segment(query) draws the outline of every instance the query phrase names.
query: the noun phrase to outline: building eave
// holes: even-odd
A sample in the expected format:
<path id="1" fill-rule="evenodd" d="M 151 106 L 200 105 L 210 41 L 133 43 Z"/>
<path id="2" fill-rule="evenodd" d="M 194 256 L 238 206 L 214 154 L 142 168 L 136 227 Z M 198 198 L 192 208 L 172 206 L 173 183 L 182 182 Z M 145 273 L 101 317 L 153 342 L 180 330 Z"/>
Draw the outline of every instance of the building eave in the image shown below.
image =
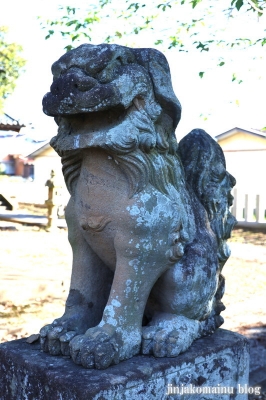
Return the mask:
<path id="1" fill-rule="evenodd" d="M 47 141 L 47 142 L 33 152 L 27 155 L 27 157 L 31 158 L 35 159 L 34 158 L 38 156 L 43 152 L 47 150 L 51 147 L 50 145 L 50 141 Z"/>
<path id="2" fill-rule="evenodd" d="M 258 130 L 252 129 L 247 129 L 236 127 L 233 128 L 216 136 L 215 137 L 215 138 L 218 142 L 223 139 L 225 139 L 239 132 L 247 133 L 258 137 L 266 139 L 266 133 L 263 132 Z"/>

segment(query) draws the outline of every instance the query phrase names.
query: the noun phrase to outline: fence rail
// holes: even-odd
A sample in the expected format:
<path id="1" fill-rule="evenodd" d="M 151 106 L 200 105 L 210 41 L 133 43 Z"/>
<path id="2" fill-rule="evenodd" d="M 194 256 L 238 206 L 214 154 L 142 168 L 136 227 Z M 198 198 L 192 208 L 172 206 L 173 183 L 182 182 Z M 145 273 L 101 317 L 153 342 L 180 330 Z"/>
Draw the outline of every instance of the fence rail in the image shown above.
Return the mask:
<path id="1" fill-rule="evenodd" d="M 266 197 L 264 194 L 260 194 L 246 193 L 238 189 L 234 189 L 233 193 L 234 199 L 234 203 L 232 207 L 231 211 L 238 221 L 237 226 L 241 227 L 245 227 L 266 228 Z"/>

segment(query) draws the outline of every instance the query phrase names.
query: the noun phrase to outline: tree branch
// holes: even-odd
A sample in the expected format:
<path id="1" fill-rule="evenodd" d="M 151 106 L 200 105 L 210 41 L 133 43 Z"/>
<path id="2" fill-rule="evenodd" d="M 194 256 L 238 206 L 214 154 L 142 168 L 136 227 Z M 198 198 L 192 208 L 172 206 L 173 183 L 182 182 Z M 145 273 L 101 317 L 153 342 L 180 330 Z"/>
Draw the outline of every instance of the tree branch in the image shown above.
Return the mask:
<path id="1" fill-rule="evenodd" d="M 247 2 L 253 9 L 259 13 L 263 14 L 264 12 L 265 11 L 259 8 L 254 4 L 252 0 L 247 0 Z"/>

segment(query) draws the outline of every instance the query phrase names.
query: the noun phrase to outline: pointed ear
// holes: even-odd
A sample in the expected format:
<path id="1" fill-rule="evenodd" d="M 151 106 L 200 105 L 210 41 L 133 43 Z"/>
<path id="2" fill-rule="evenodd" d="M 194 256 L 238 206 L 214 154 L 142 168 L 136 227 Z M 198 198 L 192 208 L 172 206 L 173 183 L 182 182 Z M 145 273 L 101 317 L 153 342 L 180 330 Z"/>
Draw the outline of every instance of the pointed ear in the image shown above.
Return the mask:
<path id="1" fill-rule="evenodd" d="M 166 58 L 162 53 L 157 50 L 148 48 L 147 49 L 143 48 L 144 49 L 133 49 L 137 62 L 145 68 L 148 72 L 152 81 L 154 90 L 155 97 L 162 107 L 165 112 L 170 115 L 173 121 L 175 129 L 180 120 L 181 116 L 181 105 L 175 94 L 173 90 L 169 65 Z"/>

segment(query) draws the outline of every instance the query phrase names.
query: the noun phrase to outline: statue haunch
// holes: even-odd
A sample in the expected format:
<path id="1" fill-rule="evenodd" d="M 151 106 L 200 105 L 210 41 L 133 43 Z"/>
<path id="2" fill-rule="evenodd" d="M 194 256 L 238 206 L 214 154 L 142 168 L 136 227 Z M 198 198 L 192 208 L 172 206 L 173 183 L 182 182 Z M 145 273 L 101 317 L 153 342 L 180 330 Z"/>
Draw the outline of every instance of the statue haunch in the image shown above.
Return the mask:
<path id="1" fill-rule="evenodd" d="M 230 254 L 226 242 L 236 221 L 229 211 L 233 199 L 230 192 L 236 181 L 226 170 L 224 155 L 218 144 L 202 130 L 195 129 L 177 144 L 174 131 L 180 119 L 181 107 L 172 89 L 169 67 L 164 56 L 154 49 L 133 49 L 116 45 L 93 45 L 85 44 L 63 55 L 52 67 L 54 79 L 51 90 L 43 99 L 44 113 L 55 117 L 59 132 L 50 143 L 62 158 L 64 178 L 71 196 L 66 212 L 70 243 L 73 251 L 73 263 L 70 289 L 64 315 L 40 330 L 42 350 L 54 355 L 70 355 L 74 362 L 88 368 L 102 369 L 138 354 L 152 354 L 158 357 L 173 357 L 189 348 L 194 340 L 211 333 L 224 322 L 220 314 L 224 307 L 221 301 L 224 291 L 224 281 L 221 270 Z"/>

